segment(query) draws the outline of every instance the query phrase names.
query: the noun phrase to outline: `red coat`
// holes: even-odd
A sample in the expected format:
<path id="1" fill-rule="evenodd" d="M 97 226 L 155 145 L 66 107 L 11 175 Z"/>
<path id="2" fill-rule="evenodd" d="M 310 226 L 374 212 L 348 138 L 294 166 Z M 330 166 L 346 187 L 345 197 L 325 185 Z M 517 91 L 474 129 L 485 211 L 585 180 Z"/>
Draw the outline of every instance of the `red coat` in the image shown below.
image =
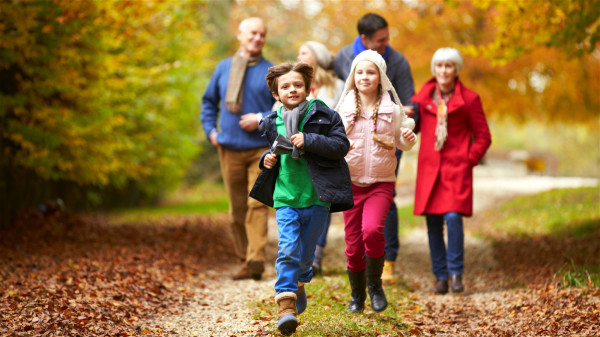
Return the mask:
<path id="1" fill-rule="evenodd" d="M 434 150 L 437 107 L 431 97 L 436 85 L 435 78 L 431 78 L 411 100 L 419 104 L 420 119 L 416 131 L 420 130 L 421 138 L 418 161 L 414 211 L 414 215 L 431 214 L 443 214 L 449 212 L 457 212 L 467 216 L 472 216 L 472 194 L 473 168 L 482 158 L 491 144 L 491 136 L 479 95 L 463 86 L 457 77 L 456 81 L 455 92 L 448 104 L 447 130 L 448 136 L 441 151 Z"/>

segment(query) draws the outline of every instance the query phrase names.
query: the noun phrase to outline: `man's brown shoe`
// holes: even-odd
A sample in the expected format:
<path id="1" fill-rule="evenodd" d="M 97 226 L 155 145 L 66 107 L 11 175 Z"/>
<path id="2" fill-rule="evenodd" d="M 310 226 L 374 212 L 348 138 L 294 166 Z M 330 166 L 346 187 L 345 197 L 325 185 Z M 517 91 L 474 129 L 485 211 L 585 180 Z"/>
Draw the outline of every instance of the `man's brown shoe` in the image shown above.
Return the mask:
<path id="1" fill-rule="evenodd" d="M 247 268 L 249 272 L 248 273 L 261 275 L 264 271 L 265 270 L 264 266 L 264 262 L 260 260 L 249 260 L 247 264 Z"/>
<path id="2" fill-rule="evenodd" d="M 451 290 L 455 293 L 459 293 L 464 291 L 464 286 L 462 282 L 462 275 L 451 275 Z"/>
<path id="3" fill-rule="evenodd" d="M 435 285 L 432 291 L 438 294 L 446 294 L 448 291 L 448 280 L 437 280 Z"/>
<path id="4" fill-rule="evenodd" d="M 262 276 L 262 274 L 250 273 L 247 268 L 248 267 L 244 266 L 235 274 L 232 277 L 233 280 L 240 280 L 249 279 L 260 280 Z"/>

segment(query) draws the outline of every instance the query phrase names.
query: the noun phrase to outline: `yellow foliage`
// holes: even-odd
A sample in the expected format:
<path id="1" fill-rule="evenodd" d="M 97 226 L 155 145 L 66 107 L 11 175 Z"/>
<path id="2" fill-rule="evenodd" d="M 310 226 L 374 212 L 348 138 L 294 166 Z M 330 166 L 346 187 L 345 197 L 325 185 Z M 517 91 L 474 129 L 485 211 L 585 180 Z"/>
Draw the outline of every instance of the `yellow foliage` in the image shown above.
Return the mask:
<path id="1" fill-rule="evenodd" d="M 206 49 L 202 31 L 202 9 L 206 3 L 193 0 L 169 1 L 112 1 L 94 0 L 86 1 L 54 0 L 50 1 L 19 1 L 0 4 L 0 71 L 4 79 L 12 80 L 14 91 L 0 91 L 0 120 L 3 130 L 0 134 L 2 152 L 8 154 L 0 159 L 0 166 L 33 169 L 44 179 L 65 179 L 84 185 L 121 184 L 128 180 L 141 182 L 147 179 L 155 179 L 152 183 L 141 184 L 144 188 L 159 190 L 163 184 L 171 184 L 181 176 L 181 170 L 196 152 L 194 123 L 197 114 L 194 96 L 202 79 L 193 76 L 192 71 L 206 68 L 204 60 L 210 51 Z M 147 160 L 149 156 L 166 157 L 164 161 Z M 174 97 L 183 97 L 176 105 Z M 174 114 L 173 109 L 185 110 Z"/>

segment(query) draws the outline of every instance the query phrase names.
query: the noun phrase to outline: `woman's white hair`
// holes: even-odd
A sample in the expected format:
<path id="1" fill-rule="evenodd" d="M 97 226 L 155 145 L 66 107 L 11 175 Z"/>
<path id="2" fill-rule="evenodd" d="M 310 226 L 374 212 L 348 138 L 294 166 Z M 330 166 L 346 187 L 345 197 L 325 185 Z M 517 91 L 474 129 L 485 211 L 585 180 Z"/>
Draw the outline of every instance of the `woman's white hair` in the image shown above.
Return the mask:
<path id="1" fill-rule="evenodd" d="M 431 72 L 435 77 L 435 64 L 439 62 L 445 61 L 449 61 L 455 64 L 456 70 L 456 77 L 460 72 L 463 65 L 463 59 L 461 53 L 457 49 L 448 47 L 444 47 L 437 50 L 434 54 L 431 60 Z"/>

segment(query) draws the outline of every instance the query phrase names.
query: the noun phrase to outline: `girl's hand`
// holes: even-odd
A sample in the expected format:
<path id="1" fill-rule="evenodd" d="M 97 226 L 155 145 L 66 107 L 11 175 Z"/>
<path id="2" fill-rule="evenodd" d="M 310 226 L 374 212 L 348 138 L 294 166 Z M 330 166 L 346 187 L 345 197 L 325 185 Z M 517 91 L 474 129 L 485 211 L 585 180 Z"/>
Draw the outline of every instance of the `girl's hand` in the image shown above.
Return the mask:
<path id="1" fill-rule="evenodd" d="M 350 144 L 349 150 L 355 149 L 354 148 L 355 141 L 351 140 L 349 140 Z"/>
<path id="2" fill-rule="evenodd" d="M 270 153 L 266 155 L 264 159 L 264 164 L 265 168 L 270 169 L 274 167 L 274 166 L 277 162 L 277 155 L 275 154 Z"/>
<path id="3" fill-rule="evenodd" d="M 404 138 L 411 143 L 416 141 L 416 137 L 415 133 L 411 130 L 407 128 L 402 128 L 401 130 L 401 134 L 403 138 Z"/>
<path id="4" fill-rule="evenodd" d="M 290 139 L 293 144 L 298 148 L 302 148 L 304 144 L 304 137 L 302 132 L 299 132 L 299 133 L 292 135 Z"/>

